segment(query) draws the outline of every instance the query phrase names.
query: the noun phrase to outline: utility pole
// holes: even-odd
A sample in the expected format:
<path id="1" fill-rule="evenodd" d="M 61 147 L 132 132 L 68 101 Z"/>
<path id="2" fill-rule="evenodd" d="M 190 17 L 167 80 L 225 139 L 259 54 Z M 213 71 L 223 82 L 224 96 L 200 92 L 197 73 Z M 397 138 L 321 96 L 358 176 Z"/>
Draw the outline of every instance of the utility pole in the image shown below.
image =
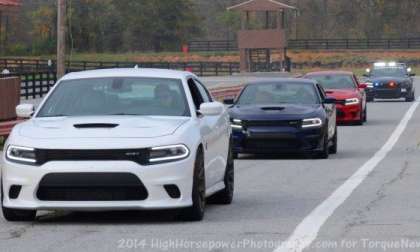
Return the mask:
<path id="1" fill-rule="evenodd" d="M 57 4 L 58 8 L 57 27 L 57 77 L 58 79 L 62 77 L 65 73 L 65 65 L 66 35 L 66 0 L 58 0 Z"/>

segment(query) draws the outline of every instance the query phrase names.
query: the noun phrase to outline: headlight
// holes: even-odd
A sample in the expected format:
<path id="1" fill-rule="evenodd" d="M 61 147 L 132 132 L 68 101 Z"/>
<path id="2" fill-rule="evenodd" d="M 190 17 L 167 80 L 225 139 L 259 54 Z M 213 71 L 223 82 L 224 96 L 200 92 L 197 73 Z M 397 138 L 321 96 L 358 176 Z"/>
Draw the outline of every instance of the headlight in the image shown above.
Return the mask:
<path id="1" fill-rule="evenodd" d="M 351 99 L 346 99 L 345 102 L 346 107 L 348 105 L 355 105 L 360 103 L 360 100 L 357 98 L 349 98 Z"/>
<path id="2" fill-rule="evenodd" d="M 369 88 L 373 88 L 374 86 L 372 82 L 366 82 L 367 87 Z"/>
<path id="3" fill-rule="evenodd" d="M 157 163 L 175 161 L 181 160 L 187 157 L 189 157 L 188 156 L 190 152 L 188 148 L 184 145 L 180 144 L 181 145 L 175 145 L 156 147 L 149 149 L 149 163 Z"/>
<path id="4" fill-rule="evenodd" d="M 302 120 L 302 128 L 308 128 L 321 127 L 323 123 L 321 119 L 319 118 L 309 118 L 311 119 L 306 119 Z"/>
<path id="5" fill-rule="evenodd" d="M 37 162 L 35 149 L 34 148 L 22 147 L 10 145 L 7 149 L 6 154 L 6 156 L 7 160 L 20 163 L 29 164 L 35 165 Z"/>
<path id="6" fill-rule="evenodd" d="M 241 130 L 243 129 L 242 124 L 242 120 L 238 119 L 231 119 L 231 125 L 232 129 L 236 129 Z"/>

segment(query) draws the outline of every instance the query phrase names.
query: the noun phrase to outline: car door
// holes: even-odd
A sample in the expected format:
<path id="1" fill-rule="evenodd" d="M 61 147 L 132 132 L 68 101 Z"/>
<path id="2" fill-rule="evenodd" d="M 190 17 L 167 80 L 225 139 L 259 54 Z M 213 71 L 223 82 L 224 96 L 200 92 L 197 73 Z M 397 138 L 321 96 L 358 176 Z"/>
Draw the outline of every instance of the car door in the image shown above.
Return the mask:
<path id="1" fill-rule="evenodd" d="M 330 140 L 334 135 L 336 130 L 336 108 L 335 104 L 323 104 L 324 107 L 328 118 L 328 136 Z M 322 86 L 318 84 L 316 84 L 316 86 L 321 97 L 321 100 L 324 101 L 327 96 Z"/>
<path id="2" fill-rule="evenodd" d="M 206 182 L 207 188 L 213 186 L 217 181 L 217 171 L 216 158 L 217 160 L 216 151 L 215 139 L 214 133 L 216 126 L 215 119 L 211 117 L 199 114 L 200 105 L 205 102 L 209 102 L 209 98 L 207 96 L 203 95 L 193 78 L 188 78 L 188 84 L 191 94 L 193 98 L 195 107 L 197 112 L 197 118 L 200 129 L 202 140 L 204 152 L 204 160 L 205 166 Z"/>

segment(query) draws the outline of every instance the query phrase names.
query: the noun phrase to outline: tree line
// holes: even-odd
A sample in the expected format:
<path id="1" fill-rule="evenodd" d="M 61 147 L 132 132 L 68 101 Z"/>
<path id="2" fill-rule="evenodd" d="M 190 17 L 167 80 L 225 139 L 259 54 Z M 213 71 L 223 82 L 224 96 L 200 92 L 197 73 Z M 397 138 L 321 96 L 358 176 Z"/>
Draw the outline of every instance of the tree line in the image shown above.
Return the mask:
<path id="1" fill-rule="evenodd" d="M 235 39 L 236 33 L 240 26 L 240 17 L 238 13 L 226 11 L 226 7 L 245 1 L 243 0 L 68 0 L 68 46 L 72 51 L 83 52 L 92 52 L 179 51 L 182 44 L 194 39 Z M 287 18 L 289 39 L 330 38 L 397 38 L 420 37 L 420 26 L 415 25 L 420 22 L 420 0 L 283 0 L 282 2 L 296 6 L 299 12 L 289 12 Z M 22 0 L 22 8 L 13 18 L 7 37 L 7 43 L 4 53 L 22 55 L 33 54 L 37 55 L 54 53 L 56 42 L 56 0 Z"/>

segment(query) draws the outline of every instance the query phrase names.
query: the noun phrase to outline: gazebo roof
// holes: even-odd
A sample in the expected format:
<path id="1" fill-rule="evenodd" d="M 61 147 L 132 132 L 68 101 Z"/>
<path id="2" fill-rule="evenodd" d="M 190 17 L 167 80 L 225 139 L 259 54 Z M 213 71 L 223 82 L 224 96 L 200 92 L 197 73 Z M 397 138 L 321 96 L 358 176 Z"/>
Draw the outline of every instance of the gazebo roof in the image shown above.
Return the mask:
<path id="1" fill-rule="evenodd" d="M 226 8 L 229 10 L 250 11 L 276 11 L 284 9 L 297 9 L 296 7 L 292 6 L 272 0 L 250 0 L 245 2 Z"/>

